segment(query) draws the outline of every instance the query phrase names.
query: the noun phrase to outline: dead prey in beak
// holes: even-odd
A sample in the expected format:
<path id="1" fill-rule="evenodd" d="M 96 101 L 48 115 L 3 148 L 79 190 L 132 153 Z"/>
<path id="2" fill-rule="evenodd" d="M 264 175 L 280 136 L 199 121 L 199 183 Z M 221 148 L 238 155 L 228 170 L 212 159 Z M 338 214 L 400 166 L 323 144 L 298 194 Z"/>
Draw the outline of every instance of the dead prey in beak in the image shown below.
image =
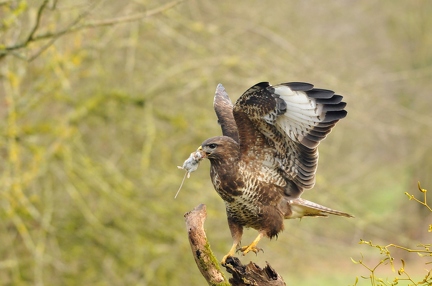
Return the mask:
<path id="1" fill-rule="evenodd" d="M 191 173 L 197 170 L 200 162 L 204 157 L 205 159 L 205 154 L 202 150 L 200 146 L 196 151 L 191 153 L 188 159 L 185 160 L 182 166 L 176 166 L 180 169 L 182 169 L 186 171 L 180 186 L 175 196 L 175 198 L 176 198 L 180 191 L 182 187 L 186 177 L 189 178 Z"/>

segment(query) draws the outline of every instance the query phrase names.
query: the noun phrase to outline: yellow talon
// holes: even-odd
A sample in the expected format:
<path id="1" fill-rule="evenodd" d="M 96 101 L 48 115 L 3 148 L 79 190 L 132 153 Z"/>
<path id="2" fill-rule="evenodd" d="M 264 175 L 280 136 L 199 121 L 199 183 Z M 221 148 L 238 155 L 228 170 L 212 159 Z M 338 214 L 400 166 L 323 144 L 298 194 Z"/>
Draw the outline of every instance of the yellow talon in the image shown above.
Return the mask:
<path id="1" fill-rule="evenodd" d="M 241 251 L 244 257 L 247 253 L 251 251 L 255 253 L 256 254 L 260 251 L 261 251 L 265 252 L 261 249 L 257 247 L 258 242 L 259 242 L 264 235 L 265 234 L 260 232 L 258 236 L 256 238 L 250 245 L 238 248 L 237 250 L 237 246 L 241 243 L 240 242 L 239 240 L 234 242 L 228 254 L 223 257 L 221 263 L 223 266 L 226 265 L 226 261 L 228 257 L 232 257 L 234 256 L 236 252 Z"/>
<path id="2" fill-rule="evenodd" d="M 228 257 L 231 257 L 235 255 L 237 246 L 239 244 L 235 243 L 234 243 L 231 248 L 227 255 L 226 255 L 222 258 L 221 265 L 226 265 L 226 261 Z"/>
<path id="3" fill-rule="evenodd" d="M 251 251 L 255 253 L 256 254 L 260 251 L 264 252 L 263 249 L 256 247 L 256 245 L 253 245 L 253 242 L 251 245 L 242 247 L 237 250 L 237 251 L 241 251 L 243 255 L 243 256 L 247 254 L 247 253 Z"/>
<path id="4" fill-rule="evenodd" d="M 239 248 L 240 249 L 237 251 L 241 251 L 244 257 L 247 253 L 251 251 L 255 253 L 256 255 L 259 251 L 263 251 L 262 249 L 257 247 L 257 245 L 260 240 L 263 236 L 263 235 L 261 232 L 257 237 L 250 245 Z"/>

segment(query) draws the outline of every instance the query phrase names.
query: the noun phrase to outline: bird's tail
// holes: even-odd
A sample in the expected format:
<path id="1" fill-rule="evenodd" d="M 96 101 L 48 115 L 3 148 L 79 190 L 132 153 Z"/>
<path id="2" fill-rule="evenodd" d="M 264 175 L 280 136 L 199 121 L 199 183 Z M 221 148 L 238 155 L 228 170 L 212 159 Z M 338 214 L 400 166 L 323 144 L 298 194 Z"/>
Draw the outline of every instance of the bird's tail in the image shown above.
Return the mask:
<path id="1" fill-rule="evenodd" d="M 340 216 L 349 217 L 353 217 L 352 215 L 340 211 L 334 210 L 329 208 L 307 200 L 300 198 L 295 198 L 297 199 L 292 199 L 288 201 L 291 211 L 292 212 L 285 217 L 286 218 L 292 219 L 296 218 L 300 218 L 304 216 L 319 216 L 326 217 L 330 214 Z"/>

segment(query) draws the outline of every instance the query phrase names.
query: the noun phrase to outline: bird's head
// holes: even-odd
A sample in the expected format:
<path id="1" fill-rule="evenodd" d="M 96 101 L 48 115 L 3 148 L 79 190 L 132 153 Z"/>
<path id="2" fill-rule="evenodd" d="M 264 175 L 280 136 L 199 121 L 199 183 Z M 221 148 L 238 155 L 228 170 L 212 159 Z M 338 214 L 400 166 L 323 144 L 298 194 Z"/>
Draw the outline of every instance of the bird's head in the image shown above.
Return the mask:
<path id="1" fill-rule="evenodd" d="M 235 158 L 239 151 L 239 146 L 237 142 L 231 138 L 226 136 L 219 136 L 217 137 L 213 137 L 206 140 L 201 145 L 198 149 L 202 154 L 202 156 L 211 160 L 217 160 L 223 158 L 225 154 L 229 154 Z"/>

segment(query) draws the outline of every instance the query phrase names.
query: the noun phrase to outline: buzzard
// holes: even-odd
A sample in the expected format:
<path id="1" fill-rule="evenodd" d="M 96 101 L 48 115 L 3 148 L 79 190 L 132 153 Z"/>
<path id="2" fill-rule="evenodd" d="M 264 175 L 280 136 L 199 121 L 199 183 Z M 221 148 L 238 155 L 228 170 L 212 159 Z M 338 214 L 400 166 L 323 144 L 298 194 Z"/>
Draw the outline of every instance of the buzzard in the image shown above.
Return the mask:
<path id="1" fill-rule="evenodd" d="M 266 82 L 261 82 L 248 89 L 233 105 L 223 86 L 218 84 L 214 99 L 214 106 L 223 135 L 210 138 L 204 141 L 197 151 L 198 159 L 207 158 L 211 162 L 210 176 L 215 189 L 225 203 L 229 228 L 233 239 L 233 244 L 227 255 L 223 257 L 221 264 L 225 264 L 226 259 L 239 251 L 245 254 L 251 251 L 257 253 L 260 249 L 256 246 L 262 237 L 274 238 L 284 229 L 284 219 L 302 218 L 304 216 L 326 216 L 330 214 L 348 217 L 353 217 L 349 214 L 331 209 L 301 198 L 302 192 L 314 186 L 318 160 L 318 144 L 327 136 L 338 121 L 346 116 L 345 103 L 340 96 L 330 90 L 314 88 L 313 84 L 298 82 L 283 83 L 273 86 Z M 240 247 L 241 240 L 244 226 L 256 229 L 259 234 L 250 245 Z"/>

